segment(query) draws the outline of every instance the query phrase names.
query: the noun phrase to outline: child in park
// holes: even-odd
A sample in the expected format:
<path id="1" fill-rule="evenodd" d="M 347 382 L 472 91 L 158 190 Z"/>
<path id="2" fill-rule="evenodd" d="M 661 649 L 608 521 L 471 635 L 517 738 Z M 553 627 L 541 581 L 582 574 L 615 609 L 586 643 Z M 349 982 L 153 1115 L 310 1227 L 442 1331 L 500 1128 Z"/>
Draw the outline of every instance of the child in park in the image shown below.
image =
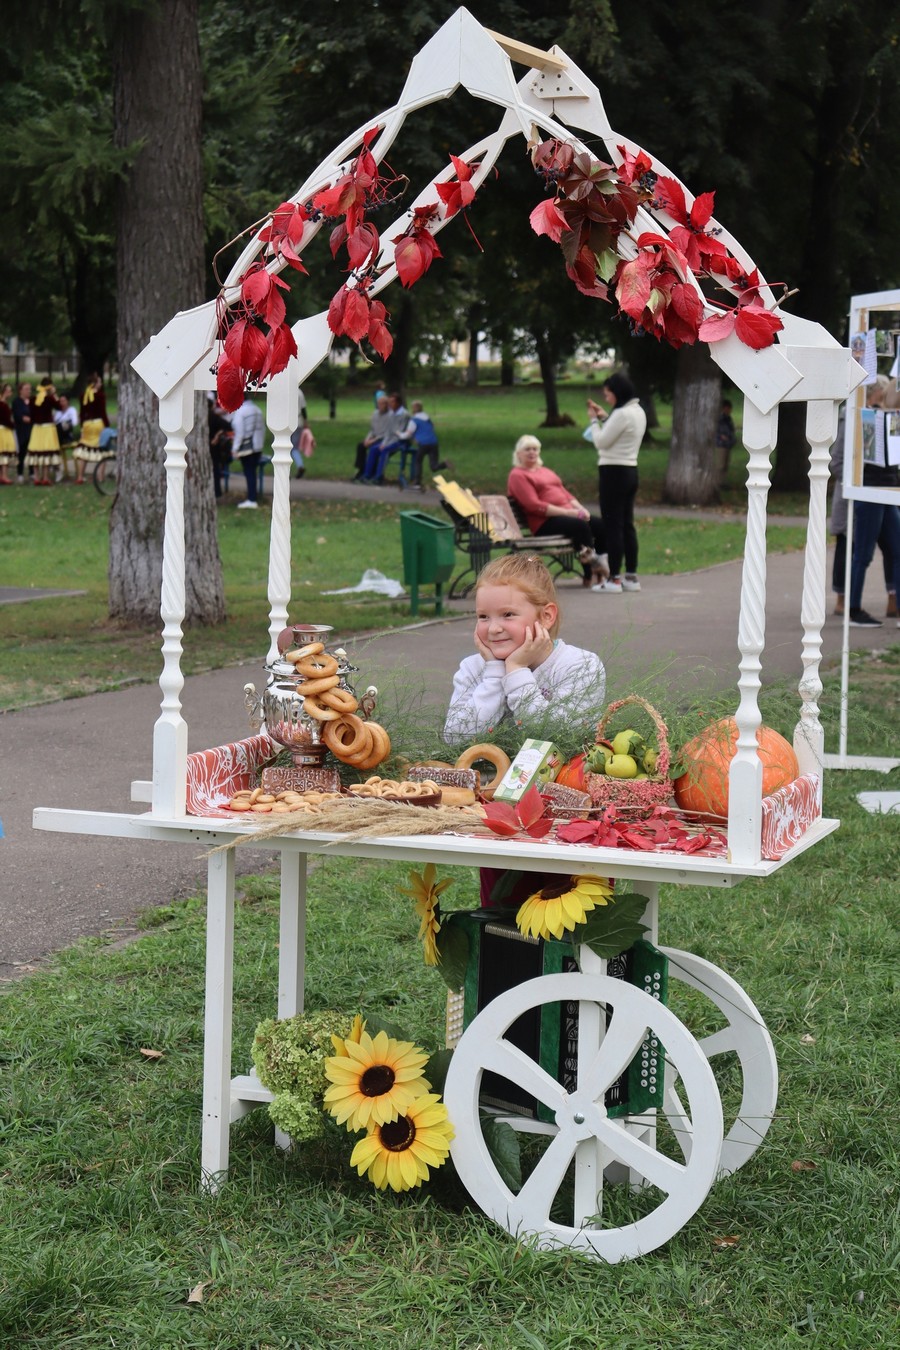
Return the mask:
<path id="1" fill-rule="evenodd" d="M 551 735 L 554 723 L 571 735 L 572 727 L 582 723 L 592 732 L 605 697 L 605 670 L 597 654 L 568 644 L 558 637 L 560 616 L 554 582 L 543 560 L 532 554 L 515 554 L 492 561 L 480 574 L 476 594 L 475 654 L 464 658 L 454 678 L 452 695 L 444 729 L 445 742 L 460 743 L 483 737 L 507 717 L 521 727 L 523 740 L 530 734 L 528 723 L 533 722 L 542 737 Z M 524 899 L 543 884 L 541 877 L 523 873 L 508 900 Z M 487 904 L 500 873 L 494 869 L 481 869 L 481 904 Z"/>
<path id="2" fill-rule="evenodd" d="M 537 722 L 543 732 L 548 719 L 568 729 L 576 722 L 590 723 L 602 707 L 605 693 L 605 670 L 597 655 L 559 639 L 560 615 L 554 582 L 544 562 L 536 555 L 520 553 L 493 560 L 479 575 L 476 596 L 475 654 L 464 659 L 454 677 L 453 691 L 444 729 L 444 739 L 452 744 L 481 737 L 508 716 L 518 724 Z"/>

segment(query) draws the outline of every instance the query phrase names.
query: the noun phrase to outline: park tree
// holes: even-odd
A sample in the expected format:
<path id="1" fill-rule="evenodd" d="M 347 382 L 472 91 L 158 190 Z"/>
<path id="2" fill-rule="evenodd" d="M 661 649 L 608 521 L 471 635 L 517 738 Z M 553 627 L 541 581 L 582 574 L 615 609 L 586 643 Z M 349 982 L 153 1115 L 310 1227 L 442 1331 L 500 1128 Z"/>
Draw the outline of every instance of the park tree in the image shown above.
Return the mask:
<path id="1" fill-rule="evenodd" d="M 115 17 L 111 46 L 114 82 L 114 130 L 116 146 L 133 155 L 127 176 L 120 186 L 116 210 L 120 444 L 119 491 L 111 513 L 109 569 L 110 615 L 137 624 L 157 622 L 162 572 L 162 543 L 165 497 L 162 448 L 154 395 L 131 368 L 131 361 L 176 312 L 200 303 L 204 299 L 203 182 L 201 131 L 201 70 L 198 25 L 198 0 L 156 0 L 152 6 Z M 225 617 L 224 592 L 216 532 L 216 516 L 203 397 L 198 399 L 185 488 L 186 622 L 218 623 Z"/>

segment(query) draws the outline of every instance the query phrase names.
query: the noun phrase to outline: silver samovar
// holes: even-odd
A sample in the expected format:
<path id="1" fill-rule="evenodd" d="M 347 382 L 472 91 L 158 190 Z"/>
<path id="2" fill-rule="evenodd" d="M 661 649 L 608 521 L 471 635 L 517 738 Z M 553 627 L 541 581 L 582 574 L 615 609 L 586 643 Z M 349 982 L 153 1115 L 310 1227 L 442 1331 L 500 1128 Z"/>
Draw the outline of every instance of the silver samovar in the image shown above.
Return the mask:
<path id="1" fill-rule="evenodd" d="M 265 665 L 266 682 L 261 695 L 251 681 L 244 686 L 245 703 L 253 729 L 257 731 L 264 727 L 271 739 L 291 752 L 292 765 L 268 767 L 262 770 L 261 784 L 264 791 L 270 793 L 292 790 L 338 791 L 341 787 L 338 769 L 323 764 L 327 749 L 322 738 L 324 723 L 304 711 L 305 696 L 297 691 L 304 679 L 290 662 L 278 658 Z M 325 642 L 331 626 L 298 624 L 283 630 L 278 639 L 279 653 L 317 641 Z M 359 670 L 349 662 L 345 649 L 339 648 L 329 652 L 338 662 L 338 686 L 356 696 L 351 679 Z M 370 717 L 374 708 L 377 691 L 371 686 L 359 701 L 359 715 Z"/>

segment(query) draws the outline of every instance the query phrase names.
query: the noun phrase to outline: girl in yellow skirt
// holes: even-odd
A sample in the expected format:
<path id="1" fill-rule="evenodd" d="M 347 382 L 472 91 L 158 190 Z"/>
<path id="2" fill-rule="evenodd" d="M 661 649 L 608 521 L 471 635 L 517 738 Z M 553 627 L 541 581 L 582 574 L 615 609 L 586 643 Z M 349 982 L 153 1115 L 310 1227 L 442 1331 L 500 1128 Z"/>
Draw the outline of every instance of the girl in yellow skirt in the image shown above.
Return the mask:
<path id="1" fill-rule="evenodd" d="M 46 376 L 41 382 L 31 401 L 31 412 L 32 426 L 26 459 L 26 466 L 34 469 L 34 486 L 48 486 L 52 484 L 52 473 L 61 463 L 59 438 L 53 415 L 59 404 L 54 385 Z"/>
<path id="2" fill-rule="evenodd" d="M 81 422 L 81 440 L 72 452 L 76 467 L 76 484 L 83 484 L 87 464 L 97 462 L 107 457 L 106 452 L 100 449 L 100 440 L 102 433 L 109 425 L 102 380 L 99 374 L 95 372 L 90 375 L 82 399 Z"/>
<path id="3" fill-rule="evenodd" d="M 17 445 L 15 436 L 11 405 L 12 389 L 11 384 L 7 383 L 0 386 L 0 485 L 9 485 L 12 481 L 7 472 L 8 464 L 17 462 Z"/>

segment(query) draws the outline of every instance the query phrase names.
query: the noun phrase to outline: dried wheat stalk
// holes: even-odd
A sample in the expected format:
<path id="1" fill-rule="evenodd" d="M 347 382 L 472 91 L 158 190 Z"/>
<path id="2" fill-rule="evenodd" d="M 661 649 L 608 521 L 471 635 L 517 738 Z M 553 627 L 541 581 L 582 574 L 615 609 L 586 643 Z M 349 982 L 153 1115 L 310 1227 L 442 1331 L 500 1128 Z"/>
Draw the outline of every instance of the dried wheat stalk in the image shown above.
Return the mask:
<path id="1" fill-rule="evenodd" d="M 429 835 L 473 829 L 481 822 L 479 813 L 464 807 L 413 807 L 372 798 L 365 798 L 355 801 L 343 801 L 325 804 L 315 813 L 301 812 L 279 815 L 277 821 L 263 825 L 249 834 L 243 834 L 214 849 L 212 853 L 236 848 L 243 842 L 260 843 L 298 830 L 339 834 L 345 839 L 377 837 Z"/>

